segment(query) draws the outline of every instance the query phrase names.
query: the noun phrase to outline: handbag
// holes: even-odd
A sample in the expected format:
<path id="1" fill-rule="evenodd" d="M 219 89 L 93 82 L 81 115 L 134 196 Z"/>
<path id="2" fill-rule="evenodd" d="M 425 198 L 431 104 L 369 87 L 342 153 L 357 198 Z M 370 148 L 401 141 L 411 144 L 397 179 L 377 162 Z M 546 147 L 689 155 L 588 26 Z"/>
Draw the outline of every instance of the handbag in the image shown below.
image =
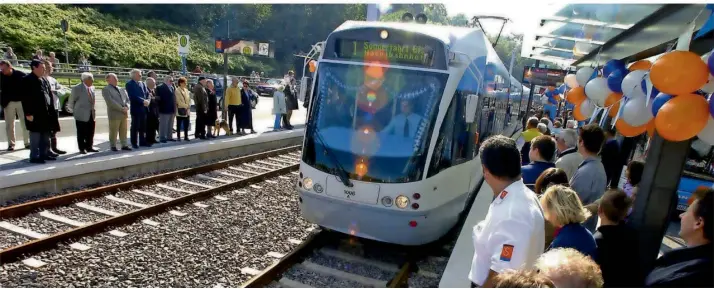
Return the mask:
<path id="1" fill-rule="evenodd" d="M 189 114 L 187 114 L 187 109 L 185 108 L 178 108 L 177 111 L 177 115 L 180 117 L 185 117 Z"/>

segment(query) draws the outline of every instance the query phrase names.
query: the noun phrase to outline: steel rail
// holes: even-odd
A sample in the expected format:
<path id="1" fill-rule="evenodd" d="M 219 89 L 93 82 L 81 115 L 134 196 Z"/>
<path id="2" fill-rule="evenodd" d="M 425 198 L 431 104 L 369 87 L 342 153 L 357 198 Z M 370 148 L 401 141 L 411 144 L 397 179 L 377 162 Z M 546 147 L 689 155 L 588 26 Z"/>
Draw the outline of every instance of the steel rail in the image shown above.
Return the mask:
<path id="1" fill-rule="evenodd" d="M 211 164 L 202 165 L 197 167 L 187 168 L 128 181 L 109 185 L 56 196 L 3 208 L 0 208 L 0 220 L 25 216 L 41 209 L 48 209 L 72 204 L 74 202 L 93 198 L 103 194 L 128 189 L 135 186 L 140 186 L 153 183 L 202 173 L 216 170 L 233 165 L 270 157 L 282 155 L 300 149 L 300 145 L 268 151 L 221 161 Z"/>
<path id="2" fill-rule="evenodd" d="M 60 243 L 67 241 L 74 240 L 87 236 L 102 232 L 110 228 L 129 224 L 134 222 L 141 218 L 152 216 L 164 212 L 170 208 L 190 202 L 210 198 L 213 194 L 225 191 L 237 187 L 244 187 L 261 181 L 265 179 L 285 174 L 298 169 L 300 164 L 295 164 L 273 170 L 227 184 L 193 193 L 141 209 L 99 221 L 46 237 L 25 243 L 0 251 L 0 265 L 16 261 L 23 257 L 24 255 L 36 253 L 58 247 Z M 260 155 L 265 155 L 265 153 L 260 153 Z"/>

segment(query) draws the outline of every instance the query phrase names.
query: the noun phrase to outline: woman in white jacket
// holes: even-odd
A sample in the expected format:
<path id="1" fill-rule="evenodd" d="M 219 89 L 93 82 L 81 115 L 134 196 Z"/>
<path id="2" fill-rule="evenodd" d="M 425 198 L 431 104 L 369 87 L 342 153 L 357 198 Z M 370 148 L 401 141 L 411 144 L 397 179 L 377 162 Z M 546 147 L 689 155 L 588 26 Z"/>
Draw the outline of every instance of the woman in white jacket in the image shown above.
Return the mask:
<path id="1" fill-rule="evenodd" d="M 273 94 L 273 108 L 272 112 L 275 116 L 274 127 L 273 131 L 277 131 L 281 129 L 280 124 L 281 119 L 283 115 L 287 113 L 285 94 L 283 92 L 285 88 L 282 84 L 277 89 Z"/>

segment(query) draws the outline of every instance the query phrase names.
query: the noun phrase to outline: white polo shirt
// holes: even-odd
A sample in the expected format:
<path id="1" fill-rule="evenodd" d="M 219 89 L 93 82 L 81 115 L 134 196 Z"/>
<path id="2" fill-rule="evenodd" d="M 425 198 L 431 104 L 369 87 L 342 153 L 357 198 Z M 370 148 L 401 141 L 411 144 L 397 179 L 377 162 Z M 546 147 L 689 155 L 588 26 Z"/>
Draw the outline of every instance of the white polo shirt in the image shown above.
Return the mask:
<path id="1" fill-rule="evenodd" d="M 483 285 L 488 276 L 490 269 L 500 274 L 506 269 L 532 268 L 537 258 L 544 252 L 544 219 L 542 210 L 536 194 L 526 187 L 521 179 L 511 184 L 492 201 L 485 219 L 477 224 L 473 229 L 474 253 L 469 279 L 479 285 Z"/>

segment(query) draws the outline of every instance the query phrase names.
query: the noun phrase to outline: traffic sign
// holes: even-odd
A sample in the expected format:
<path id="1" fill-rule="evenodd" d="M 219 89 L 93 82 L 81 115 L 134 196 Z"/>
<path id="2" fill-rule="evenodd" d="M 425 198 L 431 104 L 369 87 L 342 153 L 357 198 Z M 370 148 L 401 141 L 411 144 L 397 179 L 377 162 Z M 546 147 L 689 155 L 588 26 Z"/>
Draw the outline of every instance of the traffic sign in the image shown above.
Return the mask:
<path id="1" fill-rule="evenodd" d="M 189 43 L 190 39 L 189 35 L 179 35 L 178 42 L 178 51 L 179 55 L 187 55 L 189 52 Z"/>
<path id="2" fill-rule="evenodd" d="M 62 29 L 62 31 L 66 33 L 67 32 L 69 28 L 69 24 L 67 20 L 66 19 L 62 19 L 64 20 L 61 20 L 60 24 Z"/>

